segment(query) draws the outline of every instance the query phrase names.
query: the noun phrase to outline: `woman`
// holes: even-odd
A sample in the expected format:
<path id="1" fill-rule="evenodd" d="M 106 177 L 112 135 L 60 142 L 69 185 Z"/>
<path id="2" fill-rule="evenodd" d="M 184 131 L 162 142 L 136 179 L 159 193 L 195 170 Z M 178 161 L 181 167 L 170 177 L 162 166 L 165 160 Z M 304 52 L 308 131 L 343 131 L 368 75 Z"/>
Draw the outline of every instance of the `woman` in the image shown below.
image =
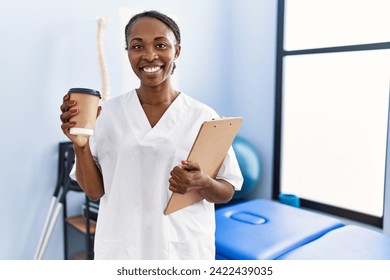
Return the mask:
<path id="1" fill-rule="evenodd" d="M 127 25 L 125 31 L 127 52 L 131 66 L 140 81 L 140 88 L 111 99 L 105 102 L 97 120 L 93 137 L 69 135 L 69 129 L 76 124 L 68 119 L 79 112 L 71 108 L 74 104 L 67 94 L 61 107 L 62 131 L 73 143 L 76 156 L 76 162 L 73 175 L 90 199 L 95 200 L 101 199 L 95 237 L 95 259 L 214 259 L 215 253 L 214 236 L 215 230 L 214 203 L 225 203 L 231 199 L 235 189 L 240 190 L 242 183 L 242 176 L 234 152 L 231 148 L 215 180 L 204 173 L 198 163 L 185 161 L 202 122 L 219 117 L 213 109 L 174 89 L 171 83 L 171 76 L 175 68 L 175 60 L 180 56 L 180 30 L 174 21 L 165 15 L 155 11 L 148 11 L 134 16 Z M 205 200 L 166 216 L 163 213 L 172 192 L 183 193 L 199 191 Z"/>

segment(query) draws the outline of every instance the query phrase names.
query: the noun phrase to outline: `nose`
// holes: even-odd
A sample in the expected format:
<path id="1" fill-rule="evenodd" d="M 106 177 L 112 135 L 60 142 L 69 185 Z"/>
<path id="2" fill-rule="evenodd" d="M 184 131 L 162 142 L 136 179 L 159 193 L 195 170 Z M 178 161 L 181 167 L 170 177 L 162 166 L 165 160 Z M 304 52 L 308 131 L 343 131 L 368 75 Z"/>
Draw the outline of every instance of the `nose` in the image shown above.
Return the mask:
<path id="1" fill-rule="evenodd" d="M 154 48 L 148 47 L 149 48 L 145 48 L 144 51 L 142 58 L 148 61 L 152 61 L 158 58 L 158 56 Z"/>

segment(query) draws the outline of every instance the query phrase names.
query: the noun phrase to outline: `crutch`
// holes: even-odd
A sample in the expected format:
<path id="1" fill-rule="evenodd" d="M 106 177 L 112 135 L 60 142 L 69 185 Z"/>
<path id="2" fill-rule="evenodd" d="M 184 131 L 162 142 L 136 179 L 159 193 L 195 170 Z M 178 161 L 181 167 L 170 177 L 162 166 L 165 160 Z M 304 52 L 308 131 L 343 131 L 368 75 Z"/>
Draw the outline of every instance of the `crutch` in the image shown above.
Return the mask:
<path id="1" fill-rule="evenodd" d="M 37 248 L 34 257 L 35 260 L 39 260 L 42 259 L 55 226 L 59 215 L 62 209 L 67 189 L 66 189 L 69 184 L 68 173 L 71 168 L 68 156 L 69 154 L 69 149 L 72 148 L 72 142 L 63 142 L 59 144 L 59 153 L 58 174 L 57 183 L 50 204 L 48 213 L 45 220 L 44 225 Z M 59 195 L 61 191 L 61 197 Z"/>

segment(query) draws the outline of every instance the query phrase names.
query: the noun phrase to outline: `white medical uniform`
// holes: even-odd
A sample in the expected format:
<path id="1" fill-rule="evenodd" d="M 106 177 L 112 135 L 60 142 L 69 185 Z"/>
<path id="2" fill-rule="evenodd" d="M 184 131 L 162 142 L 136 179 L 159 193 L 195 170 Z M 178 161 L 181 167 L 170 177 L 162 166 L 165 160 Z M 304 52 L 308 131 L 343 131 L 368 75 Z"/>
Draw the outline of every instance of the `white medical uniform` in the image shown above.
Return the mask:
<path id="1" fill-rule="evenodd" d="M 214 110 L 183 93 L 179 95 L 164 114 L 156 125 L 152 128 L 143 110 L 135 90 L 104 102 L 102 111 L 97 120 L 95 133 L 91 139 L 91 150 L 95 160 L 103 175 L 105 193 L 100 202 L 94 248 L 96 259 L 215 259 L 215 228 L 214 205 L 204 200 L 166 216 L 163 213 L 171 194 L 169 187 L 170 172 L 174 166 L 179 165 L 181 160 L 186 159 L 202 123 L 218 116 Z M 230 149 L 217 177 L 231 183 L 238 191 L 241 187 L 243 180 L 233 149 Z"/>

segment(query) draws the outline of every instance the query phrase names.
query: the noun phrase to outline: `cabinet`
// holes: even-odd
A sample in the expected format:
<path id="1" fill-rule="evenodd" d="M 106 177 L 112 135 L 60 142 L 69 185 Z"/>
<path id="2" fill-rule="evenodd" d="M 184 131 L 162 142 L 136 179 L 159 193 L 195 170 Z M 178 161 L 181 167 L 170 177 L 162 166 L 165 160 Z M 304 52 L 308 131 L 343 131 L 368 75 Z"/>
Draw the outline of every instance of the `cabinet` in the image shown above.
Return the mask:
<path id="1" fill-rule="evenodd" d="M 80 204 L 80 215 L 72 216 L 68 216 L 67 199 L 69 192 L 82 192 L 82 190 L 76 181 L 72 180 L 69 175 L 70 172 L 74 164 L 75 156 L 72 142 L 61 142 L 59 145 L 59 160 L 58 179 L 59 185 L 62 185 L 62 194 L 60 200 L 63 206 L 63 214 L 64 258 L 65 260 L 74 259 L 93 259 L 93 246 L 96 223 L 91 217 L 90 212 L 90 202 L 87 196 L 85 194 L 85 211 L 82 213 Z"/>

